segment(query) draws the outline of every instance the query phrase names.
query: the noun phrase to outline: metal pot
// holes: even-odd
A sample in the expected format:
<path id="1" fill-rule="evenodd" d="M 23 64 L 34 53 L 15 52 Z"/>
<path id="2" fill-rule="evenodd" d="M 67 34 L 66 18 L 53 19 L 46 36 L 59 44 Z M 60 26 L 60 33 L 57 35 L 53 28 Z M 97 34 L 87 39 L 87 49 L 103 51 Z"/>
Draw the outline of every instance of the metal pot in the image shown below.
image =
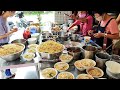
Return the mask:
<path id="1" fill-rule="evenodd" d="M 65 41 L 64 44 L 65 46 L 74 47 L 79 47 L 80 45 L 80 43 L 79 42 L 71 41 L 72 42 L 68 41 Z"/>
<path id="2" fill-rule="evenodd" d="M 118 55 L 113 54 L 112 56 L 111 54 L 111 59 L 109 60 L 114 61 L 115 61 L 119 63 L 120 63 L 120 56 Z"/>
<path id="3" fill-rule="evenodd" d="M 110 78 L 115 79 L 120 79 L 120 73 L 116 74 L 115 74 L 111 72 L 106 68 L 106 73 Z"/>
<path id="4" fill-rule="evenodd" d="M 50 38 L 45 38 L 41 40 L 43 41 L 41 42 L 47 42 L 45 41 L 51 40 L 56 41 L 56 39 Z"/>
<path id="5" fill-rule="evenodd" d="M 62 53 L 62 52 L 52 54 L 41 52 L 38 54 L 40 55 L 42 59 L 46 59 L 51 60 L 58 59 L 59 57 Z"/>
<path id="6" fill-rule="evenodd" d="M 94 59 L 94 57 L 98 49 L 96 48 L 98 47 L 92 46 L 84 46 L 82 47 L 83 51 L 83 58 Z"/>
<path id="7" fill-rule="evenodd" d="M 74 61 L 75 60 L 79 60 L 81 55 L 81 48 L 77 47 L 71 47 L 67 48 L 68 53 L 73 56 Z"/>
<path id="8" fill-rule="evenodd" d="M 114 61 L 108 61 L 105 63 L 106 67 L 106 71 L 110 72 L 108 73 L 109 75 L 120 79 L 120 67 L 119 69 L 120 65 L 120 64 Z"/>
<path id="9" fill-rule="evenodd" d="M 71 36 L 71 40 L 74 41 L 78 41 L 80 39 L 79 34 L 72 34 Z"/>
<path id="10" fill-rule="evenodd" d="M 113 76 L 107 69 L 106 67 L 106 72 L 108 79 L 118 79 L 118 78 Z"/>
<path id="11" fill-rule="evenodd" d="M 73 23 L 75 21 L 72 19 L 68 19 L 68 24 Z"/>
<path id="12" fill-rule="evenodd" d="M 47 32 L 43 32 L 42 35 L 46 37 L 48 37 L 52 35 L 51 33 Z"/>
<path id="13" fill-rule="evenodd" d="M 110 55 L 108 53 L 104 52 L 98 52 L 97 54 L 96 52 L 95 58 L 97 67 L 101 68 L 101 69 L 105 70 L 105 62 L 109 60 L 110 60 Z"/>
<path id="14" fill-rule="evenodd" d="M 62 30 L 58 33 L 59 35 L 59 37 L 65 37 L 66 36 L 66 32 Z"/>

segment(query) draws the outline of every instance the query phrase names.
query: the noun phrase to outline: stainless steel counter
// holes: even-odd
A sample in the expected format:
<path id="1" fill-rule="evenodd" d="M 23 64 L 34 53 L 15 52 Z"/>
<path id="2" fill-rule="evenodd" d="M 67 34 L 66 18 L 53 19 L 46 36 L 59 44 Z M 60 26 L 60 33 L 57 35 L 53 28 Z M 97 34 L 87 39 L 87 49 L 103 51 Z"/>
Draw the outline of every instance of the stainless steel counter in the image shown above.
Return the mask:
<path id="1" fill-rule="evenodd" d="M 0 71 L 5 71 L 3 70 L 8 69 L 21 68 L 28 67 L 32 66 L 36 68 L 37 69 L 33 72 L 36 72 L 32 74 L 36 74 L 35 73 L 37 74 L 37 79 L 39 79 L 39 75 L 38 70 L 39 72 L 38 68 L 39 69 L 38 65 L 40 65 L 38 63 L 40 58 L 38 53 L 36 53 L 36 57 L 31 61 L 29 62 L 22 59 L 22 57 L 21 57 L 14 61 L 8 62 L 4 60 L 1 58 L 0 59 Z M 11 35 L 10 41 L 14 40 L 16 39 L 14 38 L 19 39 L 23 38 L 23 31 L 25 30 L 20 30 L 14 34 L 13 35 L 12 37 Z M 41 41 L 41 38 L 38 40 Z M 18 36 L 20 37 L 17 37 Z"/>
<path id="2" fill-rule="evenodd" d="M 81 74 L 82 73 L 86 73 L 86 71 L 80 72 L 82 71 L 77 70 L 74 65 L 74 62 L 77 60 L 72 60 L 69 64 L 69 69 L 67 71 L 72 73 L 72 75 L 73 73 L 76 79 L 77 75 Z M 40 75 L 40 79 L 44 79 L 45 78 L 41 75 L 41 71 L 46 68 L 54 68 L 54 64 L 57 62 L 42 62 L 44 63 L 40 63 L 40 70 L 39 71 Z M 82 47 L 83 46 L 86 44 L 82 41 L 79 46 L 81 49 Z M 100 48 L 99 46 L 92 41 L 91 42 L 90 44 L 94 45 Z M 106 78 L 106 74 L 102 77 Z M 82 59 L 81 57 L 80 59 Z M 58 71 L 58 73 L 59 73 L 59 72 Z M 55 78 L 56 80 L 56 77 Z"/>

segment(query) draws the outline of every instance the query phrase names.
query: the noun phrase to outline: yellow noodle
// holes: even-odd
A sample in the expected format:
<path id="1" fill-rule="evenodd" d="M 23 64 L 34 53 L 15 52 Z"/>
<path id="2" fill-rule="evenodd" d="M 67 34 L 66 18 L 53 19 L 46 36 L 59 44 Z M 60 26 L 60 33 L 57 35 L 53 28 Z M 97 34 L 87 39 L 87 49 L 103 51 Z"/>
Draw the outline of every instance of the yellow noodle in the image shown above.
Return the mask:
<path id="1" fill-rule="evenodd" d="M 63 49 L 63 45 L 51 40 L 44 42 L 38 46 L 38 51 L 41 52 L 45 52 L 51 54 L 57 53 L 62 51 Z"/>
<path id="2" fill-rule="evenodd" d="M 21 51 L 23 48 L 24 47 L 16 44 L 10 44 L 2 46 L 4 48 L 0 48 L 0 56 L 11 55 L 9 54 L 14 54 Z"/>

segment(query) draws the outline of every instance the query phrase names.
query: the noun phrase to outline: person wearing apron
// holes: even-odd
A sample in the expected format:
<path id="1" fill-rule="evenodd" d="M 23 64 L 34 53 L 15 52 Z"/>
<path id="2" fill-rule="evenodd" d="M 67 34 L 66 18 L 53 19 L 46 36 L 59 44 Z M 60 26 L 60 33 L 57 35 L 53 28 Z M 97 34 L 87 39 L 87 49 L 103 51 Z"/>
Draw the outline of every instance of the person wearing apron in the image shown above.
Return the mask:
<path id="1" fill-rule="evenodd" d="M 75 19 L 75 21 L 68 29 L 68 31 L 73 27 L 77 25 L 80 25 L 80 30 L 76 32 L 76 33 L 80 34 L 84 36 L 87 36 L 88 35 L 88 31 L 92 29 L 93 23 L 93 17 L 90 15 L 89 15 L 87 11 L 78 11 L 78 15 L 76 16 L 71 16 L 71 18 Z"/>
<path id="2" fill-rule="evenodd" d="M 96 30 L 91 30 L 87 33 L 90 35 L 93 35 L 95 39 L 96 44 L 97 44 L 102 47 L 103 47 L 103 48 L 105 51 L 107 47 L 108 50 L 107 51 L 110 55 L 110 53 L 112 49 L 112 40 L 114 39 L 118 39 L 119 37 L 119 32 L 117 24 L 115 19 L 114 19 L 109 15 L 107 13 L 98 11 L 99 12 L 94 12 L 95 19 L 100 22 L 99 23 L 99 24 Z"/>
<path id="3" fill-rule="evenodd" d="M 105 43 L 104 41 L 105 37 L 99 37 L 101 38 L 96 38 L 95 41 L 99 46 L 103 47 L 104 42 L 106 45 L 106 47 L 110 47 L 108 46 L 112 45 L 112 40 L 108 38 L 107 39 Z M 105 31 L 107 26 L 113 18 L 111 18 L 104 27 L 100 26 L 101 22 L 100 23 L 98 26 L 97 30 L 96 28 L 96 33 L 107 33 Z M 112 50 L 112 46 L 106 51 L 110 53 Z"/>
<path id="4" fill-rule="evenodd" d="M 112 50 L 113 48 L 113 54 L 120 55 L 120 37 L 118 40 L 114 39 L 113 41 L 113 45 Z M 120 35 L 120 14 L 119 14 L 116 19 L 116 21 L 118 25 L 119 33 L 119 37 Z"/>
<path id="5" fill-rule="evenodd" d="M 0 46 L 7 44 L 8 44 L 10 35 L 18 30 L 16 29 L 18 28 L 15 28 L 9 31 L 9 29 L 7 25 L 7 18 L 13 16 L 15 13 L 15 11 L 0 11 Z M 6 69 L 5 71 L 5 75 L 10 78 L 11 77 L 15 76 L 15 74 L 12 74 L 10 70 L 11 69 Z"/>

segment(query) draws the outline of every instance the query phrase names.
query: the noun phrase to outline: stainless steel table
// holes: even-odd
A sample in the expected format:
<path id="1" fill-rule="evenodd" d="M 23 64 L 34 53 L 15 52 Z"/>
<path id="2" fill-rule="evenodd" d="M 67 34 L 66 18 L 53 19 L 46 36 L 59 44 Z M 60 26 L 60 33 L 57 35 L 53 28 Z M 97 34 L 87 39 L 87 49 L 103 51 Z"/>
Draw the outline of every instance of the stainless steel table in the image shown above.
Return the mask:
<path id="1" fill-rule="evenodd" d="M 38 80 L 40 78 L 39 75 L 40 77 L 39 72 L 39 63 L 38 63 L 40 58 L 38 53 L 36 53 L 36 56 L 32 61 L 28 62 L 22 59 L 23 58 L 18 58 L 18 59 L 14 61 L 8 62 L 0 58 L 0 71 L 2 71 L 6 69 L 19 68 L 33 66 L 35 66 Z M 19 31 L 18 33 L 14 34 L 12 38 L 11 37 L 11 41 L 14 40 L 15 37 L 17 37 L 18 34 L 19 38 L 16 39 L 22 38 L 23 32 L 23 30 Z M 41 34 L 38 42 L 39 43 L 41 43 Z M 15 35 L 16 35 L 17 36 L 15 36 Z"/>

